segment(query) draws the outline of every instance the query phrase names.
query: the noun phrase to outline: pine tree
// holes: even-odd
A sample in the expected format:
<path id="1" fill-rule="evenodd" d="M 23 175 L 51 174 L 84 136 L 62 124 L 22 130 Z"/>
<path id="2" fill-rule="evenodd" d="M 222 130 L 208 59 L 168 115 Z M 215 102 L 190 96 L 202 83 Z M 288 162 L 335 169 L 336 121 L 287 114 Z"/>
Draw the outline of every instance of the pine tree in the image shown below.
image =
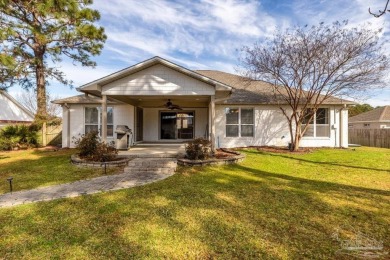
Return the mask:
<path id="1" fill-rule="evenodd" d="M 65 58 L 78 62 L 83 66 L 96 66 L 95 62 L 90 59 L 91 56 L 99 55 L 106 39 L 104 28 L 94 25 L 100 18 L 99 12 L 88 7 L 94 1 L 88 0 L 0 0 L 0 57 L 1 61 L 0 84 L 2 89 L 6 89 L 14 84 L 18 84 L 26 89 L 35 88 L 37 95 L 37 120 L 43 120 L 47 119 L 46 102 L 46 87 L 50 78 L 66 85 L 71 85 L 71 81 L 66 78 L 64 73 L 55 66 Z"/>

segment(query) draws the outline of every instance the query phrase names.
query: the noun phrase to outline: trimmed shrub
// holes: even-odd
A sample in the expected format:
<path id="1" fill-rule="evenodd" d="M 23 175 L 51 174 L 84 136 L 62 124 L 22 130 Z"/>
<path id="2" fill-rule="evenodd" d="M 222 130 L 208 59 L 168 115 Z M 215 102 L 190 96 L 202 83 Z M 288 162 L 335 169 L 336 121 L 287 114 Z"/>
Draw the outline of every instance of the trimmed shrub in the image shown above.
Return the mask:
<path id="1" fill-rule="evenodd" d="M 212 156 L 211 155 L 211 143 L 208 139 L 202 138 L 197 138 L 188 143 L 185 148 L 186 154 L 186 158 L 193 160 L 200 160 L 207 159 Z"/>
<path id="2" fill-rule="evenodd" d="M 80 157 L 89 161 L 97 161 L 101 162 L 110 161 L 114 159 L 118 153 L 116 148 L 101 141 L 97 131 L 92 131 L 86 134 L 80 136 L 82 137 L 78 138 L 73 137 L 76 148 L 80 150 L 79 155 Z"/>
<path id="3" fill-rule="evenodd" d="M 3 128 L 0 132 L 0 149 L 2 150 L 25 149 L 38 146 L 38 135 L 39 127 L 33 124 L 31 125 L 24 125 L 20 124 L 18 125 L 10 125 Z"/>

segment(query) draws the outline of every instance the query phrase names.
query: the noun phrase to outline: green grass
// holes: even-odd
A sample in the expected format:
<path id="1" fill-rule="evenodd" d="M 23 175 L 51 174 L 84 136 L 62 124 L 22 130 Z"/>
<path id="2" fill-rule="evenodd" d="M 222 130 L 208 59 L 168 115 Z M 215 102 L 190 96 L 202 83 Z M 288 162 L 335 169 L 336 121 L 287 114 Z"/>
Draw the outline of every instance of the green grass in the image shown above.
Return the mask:
<path id="1" fill-rule="evenodd" d="M 98 169 L 82 168 L 70 164 L 70 155 L 77 152 L 73 149 L 67 149 L 69 150 L 50 151 L 28 150 L 5 152 L 0 152 L 0 195 L 9 191 L 9 183 L 6 181 L 8 177 L 13 177 L 13 190 L 15 191 L 40 187 L 75 181 L 88 178 L 96 177 L 104 174 L 104 170 Z M 117 168 L 116 170 L 108 170 L 107 174 L 112 174 L 117 172 Z"/>
<path id="2" fill-rule="evenodd" d="M 340 249 L 340 243 L 331 237 L 337 229 L 343 239 L 351 238 L 359 231 L 384 243 L 385 251 L 390 252 L 390 150 L 362 147 L 355 150 L 343 150 L 321 149 L 309 154 L 279 154 L 246 150 L 247 158 L 242 164 L 231 166 L 180 169 L 179 173 L 163 181 L 136 188 L 81 197 L 0 209 L 1 236 L 0 243 L 0 256 L 6 259 L 64 259 L 119 259 L 130 258 L 159 259 L 163 258 L 182 259 L 207 259 L 212 258 L 229 259 L 340 259 L 344 256 L 335 253 Z"/>

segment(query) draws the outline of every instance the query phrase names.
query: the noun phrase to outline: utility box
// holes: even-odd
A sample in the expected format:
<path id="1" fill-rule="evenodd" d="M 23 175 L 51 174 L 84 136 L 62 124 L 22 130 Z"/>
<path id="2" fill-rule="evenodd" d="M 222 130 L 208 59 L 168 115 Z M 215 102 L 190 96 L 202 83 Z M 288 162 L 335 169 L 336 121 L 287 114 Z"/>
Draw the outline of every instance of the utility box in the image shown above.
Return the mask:
<path id="1" fill-rule="evenodd" d="M 132 133 L 131 129 L 126 125 L 117 125 L 115 132 L 117 137 L 116 140 L 116 149 L 121 150 L 126 150 L 129 148 L 130 140 L 130 136 Z"/>

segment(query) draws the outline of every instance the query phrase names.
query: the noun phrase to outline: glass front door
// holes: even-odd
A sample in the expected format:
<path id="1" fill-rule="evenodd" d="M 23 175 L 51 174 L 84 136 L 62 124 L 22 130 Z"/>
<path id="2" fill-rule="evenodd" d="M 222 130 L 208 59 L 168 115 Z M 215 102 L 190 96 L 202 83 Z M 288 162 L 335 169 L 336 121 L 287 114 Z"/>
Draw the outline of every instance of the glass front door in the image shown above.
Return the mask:
<path id="1" fill-rule="evenodd" d="M 194 112 L 161 112 L 160 117 L 160 126 L 161 124 L 160 137 L 162 139 L 193 139 L 194 135 Z"/>

